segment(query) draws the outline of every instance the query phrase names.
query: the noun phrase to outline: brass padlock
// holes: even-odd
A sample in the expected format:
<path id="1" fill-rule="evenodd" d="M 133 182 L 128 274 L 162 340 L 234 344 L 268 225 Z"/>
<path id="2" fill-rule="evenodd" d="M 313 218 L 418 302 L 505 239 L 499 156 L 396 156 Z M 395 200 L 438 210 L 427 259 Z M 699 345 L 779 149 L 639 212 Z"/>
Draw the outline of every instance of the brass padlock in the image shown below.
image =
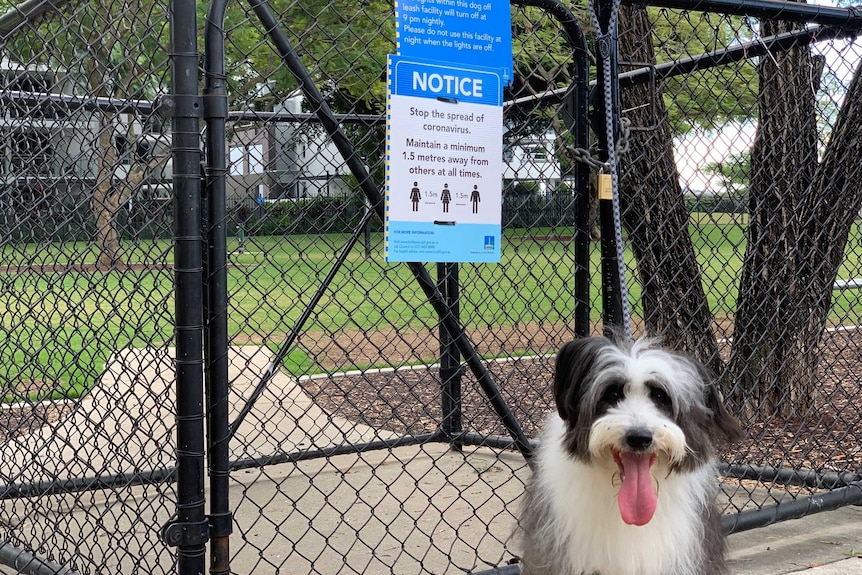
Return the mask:
<path id="1" fill-rule="evenodd" d="M 598 198 L 601 200 L 613 200 L 612 179 L 611 174 L 601 173 L 598 176 Z"/>

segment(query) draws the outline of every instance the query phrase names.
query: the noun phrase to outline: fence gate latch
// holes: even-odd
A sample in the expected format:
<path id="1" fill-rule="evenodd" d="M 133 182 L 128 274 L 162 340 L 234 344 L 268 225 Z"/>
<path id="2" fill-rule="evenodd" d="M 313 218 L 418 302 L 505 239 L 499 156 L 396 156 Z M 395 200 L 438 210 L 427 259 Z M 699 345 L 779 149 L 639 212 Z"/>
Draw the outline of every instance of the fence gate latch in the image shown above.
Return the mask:
<path id="1" fill-rule="evenodd" d="M 164 94 L 157 97 L 153 103 L 153 109 L 162 119 L 181 118 L 203 118 L 203 100 L 201 96 L 193 95 Z"/>
<path id="2" fill-rule="evenodd" d="M 205 520 L 201 522 L 181 522 L 177 520 L 171 520 L 162 527 L 160 533 L 160 539 L 168 546 L 173 547 L 182 546 L 184 547 L 202 545 L 208 541 L 209 537 L 209 522 Z"/>

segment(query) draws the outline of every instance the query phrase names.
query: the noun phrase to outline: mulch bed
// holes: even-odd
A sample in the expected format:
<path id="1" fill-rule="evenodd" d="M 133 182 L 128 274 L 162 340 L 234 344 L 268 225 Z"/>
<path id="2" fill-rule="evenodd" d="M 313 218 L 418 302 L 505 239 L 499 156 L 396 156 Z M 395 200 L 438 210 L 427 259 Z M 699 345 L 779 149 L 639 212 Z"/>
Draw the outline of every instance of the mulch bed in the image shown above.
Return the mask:
<path id="1" fill-rule="evenodd" d="M 62 417 L 71 412 L 74 406 L 71 402 L 43 402 L 30 405 L 22 404 L 0 408 L 0 443 L 4 442 L 11 438 L 27 435 L 36 431 L 47 425 L 55 423 Z"/>
<path id="2" fill-rule="evenodd" d="M 853 342 L 854 333 L 838 331 L 825 334 L 822 344 L 821 376 L 814 410 L 810 414 L 746 424 L 747 437 L 726 452 L 727 462 L 763 466 L 811 468 L 823 471 L 858 472 L 862 466 L 862 348 Z M 401 434 L 423 434 L 437 431 L 440 419 L 441 389 L 438 368 L 422 368 L 383 372 L 369 371 L 361 375 L 306 379 L 300 382 L 303 389 L 324 410 L 349 420 Z M 554 407 L 550 388 L 553 376 L 554 357 L 541 357 L 486 363 L 502 397 L 511 408 L 528 437 L 536 437 L 546 414 Z M 469 369 L 462 378 L 463 430 L 486 435 L 509 436 Z"/>

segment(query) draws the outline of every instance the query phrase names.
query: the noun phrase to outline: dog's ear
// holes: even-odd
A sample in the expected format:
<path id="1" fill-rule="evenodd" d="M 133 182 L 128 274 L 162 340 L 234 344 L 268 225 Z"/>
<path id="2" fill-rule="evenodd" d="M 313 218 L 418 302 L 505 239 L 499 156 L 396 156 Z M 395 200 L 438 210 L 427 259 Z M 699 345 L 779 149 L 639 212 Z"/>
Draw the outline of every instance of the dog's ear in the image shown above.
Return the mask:
<path id="1" fill-rule="evenodd" d="M 726 444 L 730 444 L 741 439 L 744 435 L 744 431 L 740 425 L 725 407 L 721 393 L 715 381 L 708 378 L 705 390 L 705 404 L 712 414 L 712 420 L 719 439 L 723 439 Z"/>
<path id="2" fill-rule="evenodd" d="M 736 420 L 725 407 L 722 395 L 718 385 L 717 379 L 711 371 L 700 361 L 688 358 L 695 368 L 703 384 L 703 399 L 704 405 L 708 412 L 713 435 L 713 442 L 719 445 L 723 444 L 728 445 L 741 439 L 744 435 L 744 431 Z"/>
<path id="3" fill-rule="evenodd" d="M 577 407 L 580 403 L 583 393 L 585 380 L 589 375 L 601 349 L 613 344 L 605 337 L 587 337 L 568 342 L 562 346 L 557 355 L 554 383 L 554 394 L 557 410 L 561 418 L 570 424 L 577 418 Z"/>

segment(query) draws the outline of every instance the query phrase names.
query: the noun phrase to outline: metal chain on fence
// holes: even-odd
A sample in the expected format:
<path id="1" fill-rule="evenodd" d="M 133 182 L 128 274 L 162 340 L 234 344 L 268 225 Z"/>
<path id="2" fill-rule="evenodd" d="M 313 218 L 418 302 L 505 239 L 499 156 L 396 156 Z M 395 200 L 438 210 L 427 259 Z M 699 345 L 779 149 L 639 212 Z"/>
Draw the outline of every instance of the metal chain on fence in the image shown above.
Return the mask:
<path id="1" fill-rule="evenodd" d="M 566 152 L 570 160 L 574 162 L 579 162 L 588 166 L 597 173 L 609 173 L 610 167 L 609 163 L 601 161 L 596 157 L 594 152 L 588 149 L 571 146 L 566 146 Z M 620 133 L 615 146 L 617 156 L 621 157 L 629 150 L 629 140 L 631 121 L 623 116 L 620 120 Z"/>

